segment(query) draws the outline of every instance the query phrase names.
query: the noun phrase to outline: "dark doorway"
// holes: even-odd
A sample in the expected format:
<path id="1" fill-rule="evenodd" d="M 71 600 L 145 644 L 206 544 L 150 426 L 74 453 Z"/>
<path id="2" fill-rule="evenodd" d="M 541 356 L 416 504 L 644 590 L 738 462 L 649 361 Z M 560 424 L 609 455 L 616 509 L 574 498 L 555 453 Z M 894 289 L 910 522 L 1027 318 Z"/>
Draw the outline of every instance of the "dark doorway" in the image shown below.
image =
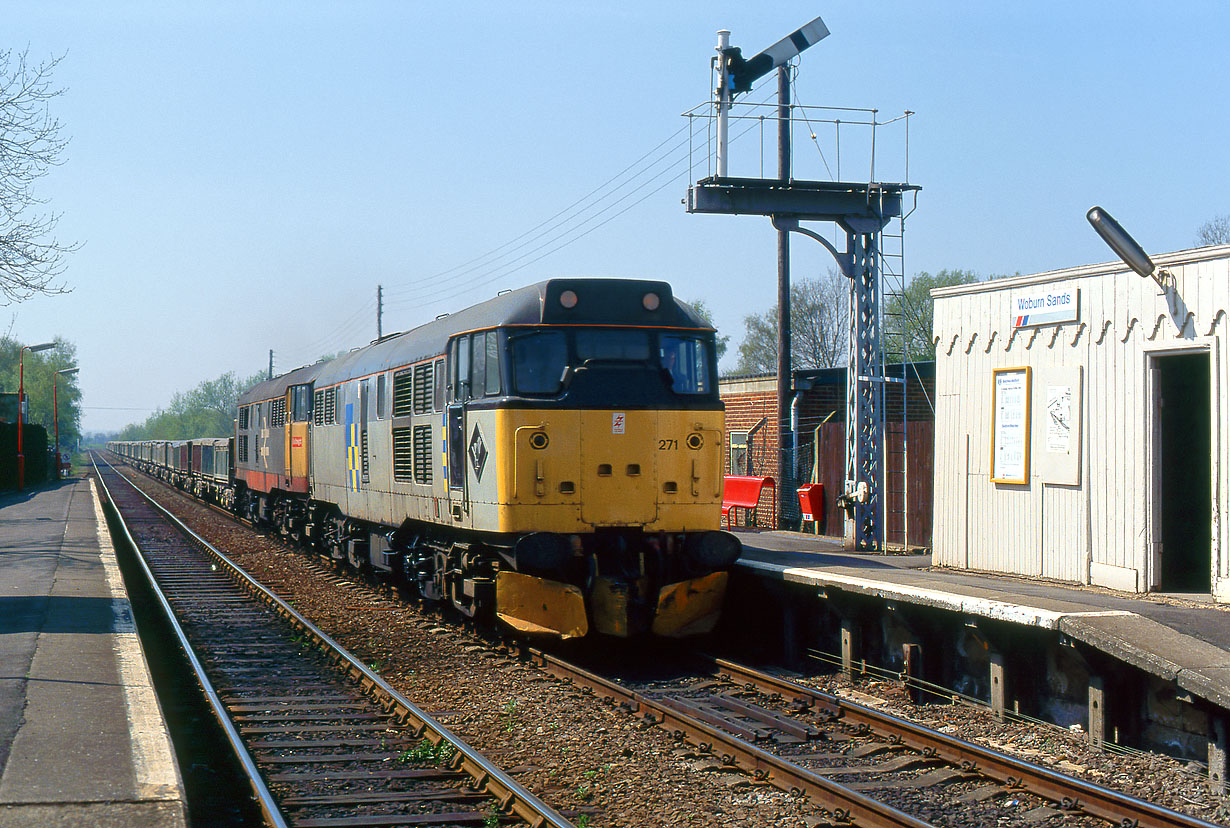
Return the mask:
<path id="1" fill-rule="evenodd" d="M 1161 569 L 1159 586 L 1162 591 L 1211 592 L 1211 543 L 1212 521 L 1211 474 L 1210 359 L 1208 353 L 1157 357 L 1157 453 L 1153 460 L 1160 469 L 1158 484 L 1160 531 L 1154 534 L 1161 539 Z"/>

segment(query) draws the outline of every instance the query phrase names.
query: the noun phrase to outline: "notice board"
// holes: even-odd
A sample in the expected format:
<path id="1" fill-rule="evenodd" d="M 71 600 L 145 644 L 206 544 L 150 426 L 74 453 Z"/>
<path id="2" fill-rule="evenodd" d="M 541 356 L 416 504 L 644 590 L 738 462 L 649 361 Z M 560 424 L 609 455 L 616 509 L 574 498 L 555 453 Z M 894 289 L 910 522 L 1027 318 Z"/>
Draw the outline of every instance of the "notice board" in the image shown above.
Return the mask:
<path id="1" fill-rule="evenodd" d="M 1027 367 L 993 369 L 991 481 L 995 483 L 1022 484 L 1028 483 L 1031 433 L 1031 368 Z"/>

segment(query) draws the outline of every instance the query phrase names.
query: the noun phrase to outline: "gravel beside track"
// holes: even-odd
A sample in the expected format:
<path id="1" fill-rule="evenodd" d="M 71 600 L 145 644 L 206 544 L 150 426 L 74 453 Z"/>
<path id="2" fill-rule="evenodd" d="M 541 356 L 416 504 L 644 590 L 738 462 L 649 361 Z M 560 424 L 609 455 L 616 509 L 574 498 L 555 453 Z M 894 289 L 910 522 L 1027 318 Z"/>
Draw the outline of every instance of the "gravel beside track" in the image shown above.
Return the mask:
<path id="1" fill-rule="evenodd" d="M 920 705 L 911 702 L 906 691 L 896 684 L 872 679 L 851 682 L 843 676 L 830 675 L 795 680 L 802 683 L 979 744 L 1071 776 L 1077 777 L 1211 822 L 1230 825 L 1230 797 L 1219 797 L 1209 789 L 1204 767 L 1153 754 L 1132 753 L 1124 754 L 1094 749 L 1081 734 L 1068 732 L 1050 725 L 1021 722 L 997 722 L 988 709 L 964 704 L 942 704 Z"/>
<path id="2" fill-rule="evenodd" d="M 465 632 L 442 624 L 375 590 L 323 574 L 328 570 L 270 536 L 260 535 L 148 479 L 142 484 L 157 500 L 382 675 L 389 682 L 570 819 L 587 826 L 811 826 L 824 822 L 821 808 L 722 768 L 715 760 L 680 745 L 668 733 L 637 721 L 516 661 L 494 653 Z M 1041 725 L 996 722 L 987 710 L 959 705 L 912 705 L 895 685 L 871 681 L 852 686 L 843 677 L 822 677 L 809 683 L 948 732 L 959 731 L 963 737 L 1214 822 L 1230 822 L 1228 802 L 1210 794 L 1203 779 L 1182 772 L 1184 764 L 1158 757 L 1123 757 L 1093 750 L 1078 737 Z"/>

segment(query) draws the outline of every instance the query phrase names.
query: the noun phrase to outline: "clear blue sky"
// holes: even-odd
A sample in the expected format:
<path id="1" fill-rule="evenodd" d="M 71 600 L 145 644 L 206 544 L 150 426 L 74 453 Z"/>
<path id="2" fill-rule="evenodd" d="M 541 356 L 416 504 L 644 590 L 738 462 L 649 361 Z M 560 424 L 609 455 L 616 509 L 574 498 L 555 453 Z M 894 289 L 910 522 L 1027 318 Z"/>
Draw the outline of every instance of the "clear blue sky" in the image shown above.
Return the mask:
<path id="1" fill-rule="evenodd" d="M 504 289 L 564 275 L 665 278 L 684 299 L 704 299 L 736 346 L 744 314 L 769 308 L 775 298 L 775 240 L 767 218 L 686 215 L 681 204 L 689 180 L 706 174 L 702 131 L 688 171 L 684 112 L 710 97 L 709 63 L 719 27 L 749 56 L 820 14 L 833 34 L 801 57 L 796 94 L 802 105 L 876 107 L 884 120 L 911 109 L 908 177 L 923 189 L 907 226 L 906 273 L 963 267 L 983 274 L 1028 273 L 1110 259 L 1083 216 L 1093 203 L 1106 207 L 1153 253 L 1191 247 L 1202 222 L 1230 211 L 1229 116 L 1225 108 L 1230 5 L 1220 2 L 907 3 L 551 2 L 430 4 L 413 2 L 173 3 L 23 2 L 6 6 L 4 47 L 29 48 L 35 60 L 66 53 L 55 80 L 68 89 L 53 109 L 72 138 L 65 163 L 41 182 L 39 191 L 62 216 L 59 238 L 84 243 L 65 273 L 73 293 L 0 309 L 0 328 L 29 343 L 60 335 L 78 344 L 87 431 L 117 428 L 167 403 L 172 395 L 231 369 L 247 375 L 264 367 L 271 347 L 281 371 L 374 337 L 376 285 L 386 286 L 385 332 L 408 328 Z M 878 179 L 902 179 L 899 124 L 877 134 Z M 816 274 L 832 264 L 818 245 L 799 238 L 792 257 L 796 277 Z M 542 235 L 539 227 L 630 166 L 645 173 L 624 189 L 608 187 L 560 216 L 574 220 Z M 867 165 L 852 127 L 843 130 L 842 179 L 866 179 Z M 740 140 L 731 174 L 759 175 L 759 130 Z M 797 134 L 796 176 L 826 176 L 804 126 Z M 750 98 L 771 98 L 771 83 Z"/>

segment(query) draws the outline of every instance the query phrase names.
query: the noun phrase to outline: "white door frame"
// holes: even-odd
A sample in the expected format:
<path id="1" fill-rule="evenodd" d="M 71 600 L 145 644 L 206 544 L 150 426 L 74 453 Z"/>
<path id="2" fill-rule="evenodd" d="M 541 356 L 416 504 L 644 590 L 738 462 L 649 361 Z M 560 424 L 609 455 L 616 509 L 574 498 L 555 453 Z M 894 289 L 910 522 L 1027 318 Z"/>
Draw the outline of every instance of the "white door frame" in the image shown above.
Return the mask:
<path id="1" fill-rule="evenodd" d="M 1222 450 L 1220 429 L 1216 426 L 1220 422 L 1219 351 L 1215 337 L 1197 337 L 1170 345 L 1145 349 L 1145 377 L 1144 421 L 1146 436 L 1146 450 L 1143 458 L 1147 482 L 1145 512 L 1147 521 L 1144 584 L 1147 591 L 1158 589 L 1161 570 L 1161 467 L 1157 462 L 1160 445 L 1160 419 L 1158 407 L 1160 359 L 1187 354 L 1207 354 L 1209 358 L 1209 392 L 1210 404 L 1208 415 L 1211 454 L 1210 473 L 1211 510 L 1210 515 L 1211 589 L 1216 593 L 1220 561 L 1220 533 L 1217 529 L 1221 500 L 1218 484 Z"/>

